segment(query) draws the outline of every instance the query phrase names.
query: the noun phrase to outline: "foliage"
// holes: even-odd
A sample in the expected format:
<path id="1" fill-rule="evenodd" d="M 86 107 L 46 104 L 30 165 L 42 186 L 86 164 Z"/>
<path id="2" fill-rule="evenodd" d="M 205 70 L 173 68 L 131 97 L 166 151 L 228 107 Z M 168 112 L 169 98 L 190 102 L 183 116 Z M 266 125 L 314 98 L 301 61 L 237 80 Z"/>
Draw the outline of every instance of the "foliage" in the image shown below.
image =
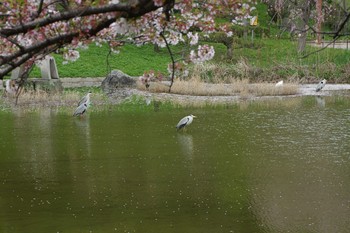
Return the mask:
<path id="1" fill-rule="evenodd" d="M 269 21 L 274 22 L 281 29 L 280 33 L 286 31 L 292 35 L 301 33 L 304 28 L 300 28 L 300 21 L 302 21 L 302 8 L 309 7 L 311 19 L 306 22 L 310 30 L 311 28 L 317 32 L 316 25 L 319 20 L 323 24 L 320 32 L 322 33 L 324 37 L 333 37 L 336 33 L 341 22 L 346 19 L 348 15 L 349 1 L 334 1 L 330 0 L 326 1 L 322 1 L 322 14 L 318 16 L 317 9 L 315 8 L 317 0 L 299 0 L 295 1 L 269 0 L 263 0 L 260 2 L 265 3 L 267 9 L 263 11 L 268 13 L 270 17 Z M 347 32 L 350 28 L 350 26 L 347 22 L 344 28 L 345 30 L 343 36 L 346 36 Z M 261 12 L 263 6 L 261 3 L 258 7 L 259 12 Z M 262 21 L 267 22 L 266 19 Z"/>
<path id="2" fill-rule="evenodd" d="M 225 16 L 237 22 L 243 21 L 250 17 L 250 13 L 255 9 L 250 1 L 242 1 L 238 3 L 234 0 L 224 1 L 209 1 L 201 2 L 166 0 L 124 1 L 115 0 L 105 1 L 83 1 L 79 0 L 71 1 L 58 0 L 53 2 L 41 0 L 37 1 L 25 1 L 21 2 L 11 1 L 0 3 L 0 22 L 3 26 L 0 30 L 0 48 L 2 52 L 2 58 L 0 62 L 0 79 L 17 67 L 23 65 L 25 70 L 21 78 L 26 78 L 26 73 L 37 60 L 43 59 L 46 55 L 57 51 L 63 54 L 64 60 L 76 61 L 81 57 L 77 48 L 82 48 L 93 42 L 98 44 L 107 42 L 112 52 L 118 53 L 121 46 L 129 42 L 139 45 L 149 43 L 168 48 L 170 55 L 169 45 L 176 45 L 186 41 L 193 46 L 198 43 L 198 34 L 192 33 L 195 29 L 208 34 L 217 31 L 222 31 L 232 35 L 230 29 L 225 25 L 215 25 L 215 18 Z M 212 58 L 214 53 L 212 47 L 205 45 L 199 45 L 198 51 L 191 50 L 190 57 L 196 62 L 201 62 Z M 172 56 L 173 68 L 175 62 Z M 174 10 L 177 14 L 171 14 Z"/>
<path id="3" fill-rule="evenodd" d="M 228 78 L 235 77 L 239 79 L 244 78 L 249 78 L 251 82 L 264 81 L 270 81 L 280 79 L 287 79 L 293 77 L 302 80 L 302 82 L 313 81 L 317 78 L 322 78 L 331 79 L 336 82 L 347 82 L 350 72 L 349 64 L 350 60 L 350 55 L 347 50 L 335 49 L 327 49 L 306 58 L 301 59 L 296 52 L 296 42 L 284 39 L 255 38 L 252 42 L 250 34 L 247 39 L 241 38 L 234 38 L 233 58 L 229 60 L 226 59 L 226 49 L 224 45 L 220 43 L 211 43 L 215 48 L 216 53 L 211 63 L 216 64 L 214 69 L 201 74 L 205 80 L 211 82 L 219 79 L 218 74 L 222 74 L 221 81 L 224 82 Z M 169 61 L 169 57 L 165 49 L 161 47 L 158 52 L 155 52 L 152 45 L 148 45 L 140 47 L 130 45 L 124 46 L 122 51 L 118 54 L 113 54 L 108 60 L 110 68 L 107 67 L 107 56 L 109 52 L 107 44 L 100 47 L 93 45 L 88 48 L 90 49 L 80 51 L 81 55 L 80 59 L 74 62 L 63 65 L 60 56 L 56 57 L 57 64 L 60 77 L 105 77 L 108 73 L 110 69 L 119 69 L 128 74 L 134 76 L 141 76 L 145 71 L 155 70 L 167 75 L 166 67 Z M 307 46 L 307 52 L 313 52 L 318 48 Z M 36 69 L 31 76 L 35 77 L 40 76 L 40 72 Z M 189 69 L 191 77 L 194 72 L 190 65 Z M 177 50 L 176 45 L 172 49 Z M 216 75 L 213 81 L 214 72 Z M 223 72 L 216 70 L 221 69 Z"/>
<path id="4" fill-rule="evenodd" d="M 11 44 L 14 50 L 8 53 L 21 51 L 21 45 L 28 49 L 41 39 L 56 35 L 60 36 L 72 29 L 82 30 L 88 27 L 93 28 L 103 22 L 104 17 L 112 17 L 114 21 L 94 35 L 87 36 L 85 32 L 57 47 L 55 56 L 60 77 L 104 77 L 113 69 L 118 69 L 133 76 L 141 76 L 149 71 L 159 72 L 167 77 L 172 70 L 167 64 L 171 62 L 168 51 L 164 48 L 166 39 L 176 61 L 174 67 L 182 68 L 182 74 L 189 71 L 183 66 L 189 64 L 191 56 L 202 62 L 209 53 L 211 59 L 213 52 L 211 45 L 215 50 L 214 62 L 219 62 L 224 66 L 231 67 L 230 74 L 234 74 L 238 78 L 246 77 L 253 81 L 272 80 L 291 77 L 306 80 L 310 78 L 326 77 L 343 81 L 347 79 L 349 72 L 348 64 L 349 56 L 346 51 L 328 49 L 302 60 L 295 51 L 295 42 L 288 40 L 275 40 L 276 27 L 270 25 L 271 20 L 267 14 L 267 5 L 263 4 L 256 5 L 257 11 L 254 11 L 252 5 L 245 5 L 237 6 L 231 1 L 226 1 L 230 7 L 220 6 L 219 1 L 210 1 L 205 3 L 197 2 L 192 6 L 186 1 L 175 4 L 170 12 L 170 21 L 167 21 L 168 14 L 165 10 L 166 4 L 172 1 L 153 1 L 154 5 L 145 12 L 138 12 L 143 17 L 130 16 L 130 19 L 117 17 L 115 13 L 124 2 L 112 1 L 114 2 L 99 1 L 91 5 L 89 1 L 77 1 L 66 8 L 62 1 L 57 1 L 59 8 L 56 4 L 49 5 L 42 1 L 30 1 L 19 4 L 11 2 L 11 11 L 7 3 L 0 6 L 0 15 L 9 14 L 12 24 L 2 23 L 6 26 L 1 29 L 6 39 L 12 39 L 0 44 L 4 49 L 6 45 Z M 67 14 L 73 10 L 79 10 L 79 4 L 83 4 L 85 8 L 84 14 L 93 10 L 114 8 L 108 14 L 97 17 L 92 14 L 87 16 L 75 17 L 71 16 L 63 23 L 61 18 L 53 23 L 44 24 L 42 28 L 49 31 L 40 31 L 40 26 L 33 31 L 27 33 L 18 25 L 22 23 L 24 27 L 30 27 L 33 18 L 38 23 L 50 19 L 44 13 L 51 12 L 50 17 L 58 17 L 60 13 L 67 9 Z M 26 5 L 35 3 L 44 3 L 41 15 L 25 15 L 30 12 L 23 12 L 22 19 L 18 19 L 15 13 Z M 249 20 L 250 15 L 259 15 L 259 25 L 254 27 L 231 24 L 232 20 L 243 22 Z M 51 47 L 44 47 L 34 53 L 33 60 L 51 51 Z M 208 52 L 203 54 L 193 49 L 197 43 Z M 40 77 L 40 71 L 36 67 L 30 77 Z M 227 59 L 226 52 L 228 48 L 232 48 L 232 59 Z M 212 79 L 213 71 L 207 75 L 208 81 Z M 19 31 L 19 37 L 13 35 L 15 29 Z M 308 46 L 307 50 L 312 52 L 317 49 Z M 75 61 L 64 65 L 65 59 Z M 52 29 L 58 25 L 64 26 L 64 28 Z M 254 28 L 254 40 L 250 35 Z M 155 43 L 160 51 L 154 51 Z M 87 50 L 85 44 L 92 42 Z M 236 10 L 234 14 L 230 13 L 232 9 Z M 0 17 L 4 22 L 6 17 Z M 204 5 L 210 2 L 213 5 Z M 272 37 L 267 39 L 264 35 Z M 39 10 L 35 7 L 31 10 Z M 248 35 L 244 37 L 246 30 Z M 187 62 L 179 64 L 183 60 Z M 88 23 L 83 26 L 82 22 Z M 164 40 L 161 35 L 166 36 Z M 19 42 L 22 37 L 23 41 Z"/>

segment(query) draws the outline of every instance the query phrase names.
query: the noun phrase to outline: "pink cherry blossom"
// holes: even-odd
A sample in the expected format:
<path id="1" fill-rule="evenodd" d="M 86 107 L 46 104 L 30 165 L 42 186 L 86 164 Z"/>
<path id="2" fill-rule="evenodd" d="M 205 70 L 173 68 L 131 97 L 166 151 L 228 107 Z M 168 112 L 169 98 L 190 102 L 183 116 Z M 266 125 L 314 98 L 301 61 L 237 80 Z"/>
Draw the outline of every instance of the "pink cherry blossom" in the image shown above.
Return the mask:
<path id="1" fill-rule="evenodd" d="M 203 62 L 213 58 L 215 54 L 214 47 L 206 45 L 201 45 L 196 49 L 192 48 L 197 45 L 200 40 L 200 36 L 206 36 L 214 32 L 223 31 L 229 36 L 233 36 L 229 26 L 218 26 L 215 22 L 215 18 L 221 15 L 230 15 L 238 22 L 250 16 L 250 12 L 254 9 L 254 3 L 244 0 L 239 3 L 235 0 L 196 1 L 188 0 L 177 1 L 167 0 L 124 1 L 114 0 L 89 1 L 81 0 L 66 1 L 60 0 L 54 1 L 26 0 L 24 1 L 3 1 L 0 5 L 0 35 L 0 79 L 6 74 L 10 72 L 17 66 L 24 64 L 28 67 L 47 53 L 61 51 L 65 61 L 76 61 L 80 56 L 77 48 L 86 48 L 91 42 L 100 45 L 107 43 L 113 52 L 119 52 L 119 48 L 125 43 L 132 43 L 136 45 L 153 44 L 163 47 L 188 43 L 191 51 L 188 57 L 194 62 Z M 186 72 L 186 63 L 177 62 L 174 69 L 179 69 L 183 76 Z M 171 9 L 180 12 L 173 15 Z"/>

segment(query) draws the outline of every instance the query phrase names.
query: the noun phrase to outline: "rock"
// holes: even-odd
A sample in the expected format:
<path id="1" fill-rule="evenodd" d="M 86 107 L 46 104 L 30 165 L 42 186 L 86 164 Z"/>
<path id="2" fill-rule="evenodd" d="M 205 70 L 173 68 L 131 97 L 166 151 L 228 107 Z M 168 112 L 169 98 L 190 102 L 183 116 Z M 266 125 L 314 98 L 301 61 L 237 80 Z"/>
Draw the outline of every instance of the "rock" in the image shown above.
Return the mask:
<path id="1" fill-rule="evenodd" d="M 101 85 L 102 81 L 106 78 L 102 77 L 87 77 L 81 78 L 76 77 L 72 78 L 60 78 L 61 81 L 64 88 L 84 87 L 101 87 Z"/>
<path id="2" fill-rule="evenodd" d="M 101 87 L 104 92 L 108 94 L 114 93 L 120 91 L 124 93 L 125 95 L 125 89 L 136 88 L 136 79 L 126 74 L 119 70 L 113 70 L 102 82 Z"/>
<path id="3" fill-rule="evenodd" d="M 27 89 L 31 89 L 31 88 L 35 91 L 40 90 L 45 91 L 49 93 L 62 93 L 63 89 L 62 83 L 60 79 L 48 79 L 38 78 L 34 78 L 32 79 L 28 79 L 25 85 L 26 90 Z"/>

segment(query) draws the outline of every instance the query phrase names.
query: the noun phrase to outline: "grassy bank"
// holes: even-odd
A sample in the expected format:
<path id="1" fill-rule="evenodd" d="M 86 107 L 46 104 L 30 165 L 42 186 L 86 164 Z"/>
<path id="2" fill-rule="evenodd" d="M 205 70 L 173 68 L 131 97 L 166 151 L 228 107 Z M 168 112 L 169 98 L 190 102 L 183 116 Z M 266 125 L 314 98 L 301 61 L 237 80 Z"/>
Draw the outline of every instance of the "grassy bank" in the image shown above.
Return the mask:
<path id="1" fill-rule="evenodd" d="M 213 82 L 218 81 L 217 77 L 213 79 L 213 70 L 222 69 L 226 70 L 225 75 L 218 79 L 224 82 L 226 78 L 247 79 L 251 82 L 273 82 L 282 79 L 289 81 L 305 83 L 311 83 L 324 78 L 335 83 L 342 83 L 347 82 L 350 75 L 350 52 L 346 50 L 329 48 L 304 58 L 300 58 L 296 51 L 296 42 L 284 39 L 275 39 L 267 38 L 263 39 L 257 38 L 252 41 L 250 37 L 247 39 L 235 39 L 234 43 L 233 58 L 229 60 L 225 57 L 226 49 L 222 44 L 213 44 L 216 48 L 215 58 L 209 63 L 213 69 L 200 74 L 206 82 Z M 140 47 L 129 45 L 124 46 L 119 54 L 109 54 L 108 46 L 105 45 L 101 47 L 91 45 L 89 49 L 80 51 L 81 56 L 78 61 L 63 65 L 63 61 L 61 55 L 55 55 L 57 65 L 60 77 L 105 77 L 112 69 L 119 69 L 128 74 L 134 76 L 138 76 L 142 75 L 144 71 L 151 70 L 159 71 L 167 75 L 167 65 L 170 61 L 170 57 L 165 48 L 161 48 L 159 52 L 155 52 L 153 45 L 147 45 Z M 40 77 L 40 72 L 36 67 L 30 77 Z M 308 45 L 306 53 L 311 53 L 318 49 Z M 191 75 L 198 75 L 195 69 L 191 69 Z M 173 49 L 179 49 L 179 47 Z"/>
<path id="2" fill-rule="evenodd" d="M 105 77 L 112 69 L 118 69 L 132 76 L 137 76 L 142 75 L 145 70 L 159 70 L 165 73 L 167 63 L 170 62 L 170 58 L 166 50 L 162 50 L 156 54 L 152 46 L 148 45 L 140 47 L 129 45 L 125 45 L 118 54 L 109 53 L 109 49 L 107 45 L 100 47 L 93 44 L 88 49 L 80 50 L 80 58 L 75 62 L 71 62 L 64 65 L 62 55 L 54 54 L 56 61 L 60 78 L 61 77 Z M 40 70 L 36 67 L 31 74 L 31 77 L 40 77 Z"/>
<path id="3" fill-rule="evenodd" d="M 320 49 L 313 46 L 307 46 L 305 54 L 311 54 L 303 59 L 296 52 L 297 42 L 295 41 L 279 39 L 261 39 L 241 46 L 238 43 L 235 50 L 235 57 L 232 62 L 243 67 L 248 71 L 244 74 L 254 81 L 268 81 L 280 79 L 291 80 L 295 80 L 304 83 L 314 82 L 324 78 L 332 82 L 344 83 L 349 81 L 350 71 L 349 60 L 350 62 L 350 51 L 342 49 L 334 49 L 330 48 L 314 53 Z"/>
<path id="4" fill-rule="evenodd" d="M 228 84 L 207 84 L 198 80 L 192 79 L 189 81 L 178 81 L 174 84 L 172 93 L 168 94 L 168 86 L 158 82 L 152 83 L 147 91 L 144 85 L 139 82 L 138 87 L 139 91 L 135 91 L 133 95 L 123 100 L 105 95 L 100 87 L 67 88 L 61 93 L 49 93 L 45 91 L 38 90 L 34 91 L 30 90 L 21 93 L 16 104 L 16 98 L 12 96 L 8 96 L 0 99 L 0 111 L 9 111 L 19 109 L 23 109 L 29 111 L 35 111 L 38 109 L 46 108 L 55 109 L 71 115 L 79 101 L 88 91 L 92 92 L 91 98 L 92 106 L 88 112 L 112 109 L 116 109 L 120 111 L 129 111 L 133 110 L 138 111 L 141 109 L 148 110 L 170 109 L 180 107 L 212 107 L 236 103 L 242 100 L 246 100 L 258 98 L 264 96 L 273 96 L 292 95 L 297 93 L 299 86 L 295 84 L 287 84 L 277 88 L 274 84 L 263 83 L 252 85 L 245 81 L 238 81 Z"/>

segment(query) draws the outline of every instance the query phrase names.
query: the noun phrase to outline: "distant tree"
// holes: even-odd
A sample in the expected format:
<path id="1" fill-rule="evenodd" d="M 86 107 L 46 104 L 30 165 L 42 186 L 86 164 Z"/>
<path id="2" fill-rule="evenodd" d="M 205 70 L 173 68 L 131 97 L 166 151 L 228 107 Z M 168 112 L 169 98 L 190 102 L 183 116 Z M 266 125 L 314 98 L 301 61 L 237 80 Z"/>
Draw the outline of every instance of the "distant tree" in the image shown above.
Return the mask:
<path id="1" fill-rule="evenodd" d="M 316 0 L 264 0 L 262 1 L 268 5 L 269 13 L 272 18 L 272 21 L 276 22 L 281 27 L 282 31 L 288 30 L 291 34 L 291 36 L 297 36 L 298 40 L 298 44 L 297 49 L 300 54 L 304 54 L 308 31 L 315 35 L 326 35 L 333 36 L 334 40 L 349 34 L 343 31 L 347 28 L 347 23 L 350 17 L 350 12 L 348 12 L 346 1 L 323 0 L 322 3 L 321 9 L 316 9 Z M 326 25 L 321 28 L 321 24 Z M 317 2 L 321 4 L 320 0 Z"/>
<path id="2" fill-rule="evenodd" d="M 312 10 L 315 6 L 315 1 L 313 0 L 299 0 L 296 7 L 297 7 L 296 10 L 299 11 L 298 18 L 299 16 L 299 25 L 298 23 L 295 29 L 297 33 L 298 31 L 298 45 L 297 49 L 298 53 L 302 54 L 305 50 L 307 37 L 307 33 L 310 19 Z"/>

